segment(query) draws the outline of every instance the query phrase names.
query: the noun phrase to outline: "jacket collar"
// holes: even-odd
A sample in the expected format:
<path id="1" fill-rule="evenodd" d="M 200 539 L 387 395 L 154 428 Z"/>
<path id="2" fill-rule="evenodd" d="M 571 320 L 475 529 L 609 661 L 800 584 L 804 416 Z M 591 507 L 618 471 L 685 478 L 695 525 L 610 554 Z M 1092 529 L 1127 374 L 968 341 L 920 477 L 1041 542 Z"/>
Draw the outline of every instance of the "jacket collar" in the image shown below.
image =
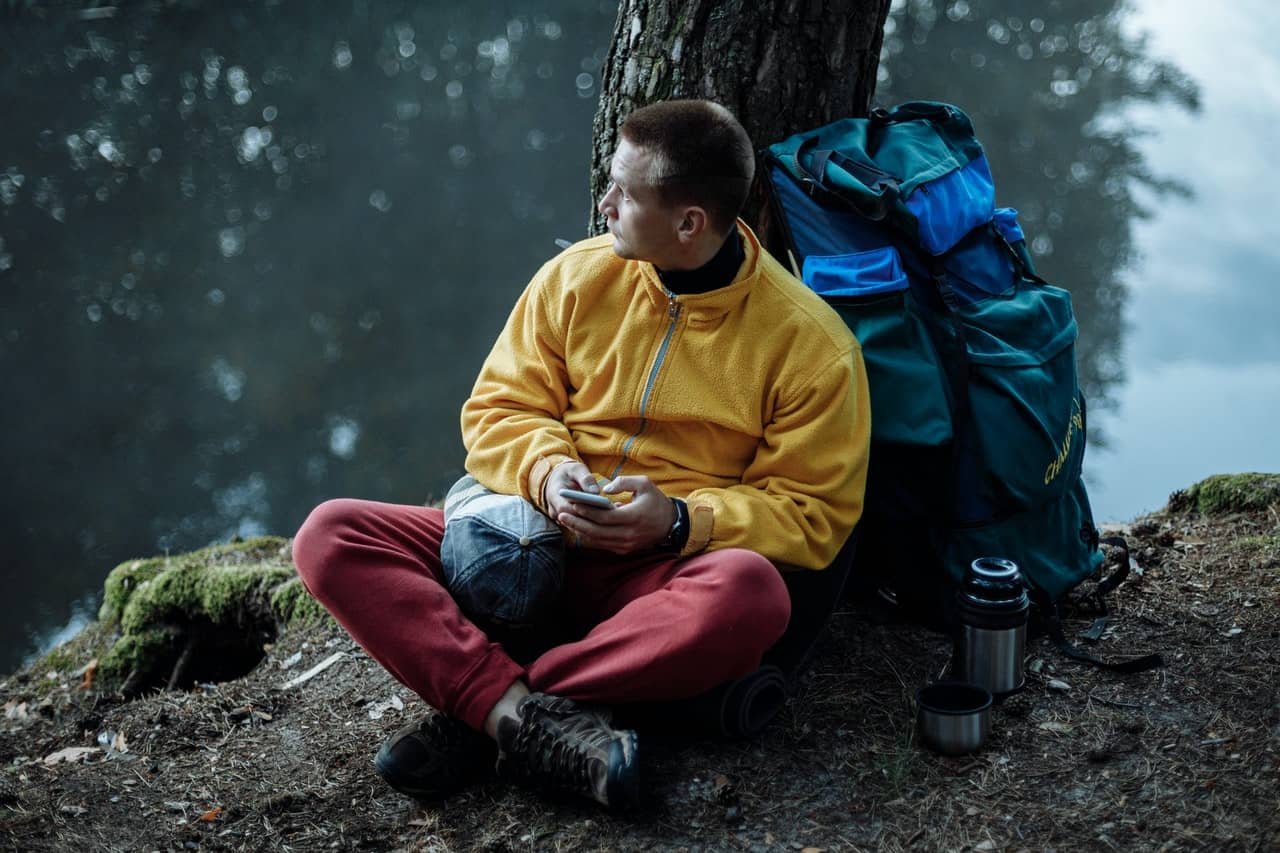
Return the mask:
<path id="1" fill-rule="evenodd" d="M 734 279 L 727 285 L 704 293 L 686 294 L 672 294 L 663 284 L 657 269 L 650 262 L 637 262 L 647 291 L 654 303 L 666 307 L 673 297 L 682 306 L 690 320 L 709 320 L 717 318 L 731 311 L 745 299 L 758 275 L 758 268 L 763 250 L 756 236 L 745 222 L 739 219 L 736 224 L 742 241 L 743 260 Z"/>

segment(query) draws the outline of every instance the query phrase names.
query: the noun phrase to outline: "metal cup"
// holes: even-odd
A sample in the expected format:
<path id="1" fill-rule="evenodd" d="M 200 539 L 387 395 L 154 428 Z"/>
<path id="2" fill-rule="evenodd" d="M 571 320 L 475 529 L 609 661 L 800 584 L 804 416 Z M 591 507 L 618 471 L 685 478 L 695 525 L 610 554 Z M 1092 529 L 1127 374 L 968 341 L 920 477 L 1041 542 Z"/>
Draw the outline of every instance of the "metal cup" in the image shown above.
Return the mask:
<path id="1" fill-rule="evenodd" d="M 984 745 L 989 735 L 991 723 L 990 711 L 993 699 L 990 691 L 978 685 L 956 681 L 942 681 L 921 688 L 916 694 L 918 723 L 922 741 L 930 748 L 945 755 L 957 755 L 975 752 Z"/>

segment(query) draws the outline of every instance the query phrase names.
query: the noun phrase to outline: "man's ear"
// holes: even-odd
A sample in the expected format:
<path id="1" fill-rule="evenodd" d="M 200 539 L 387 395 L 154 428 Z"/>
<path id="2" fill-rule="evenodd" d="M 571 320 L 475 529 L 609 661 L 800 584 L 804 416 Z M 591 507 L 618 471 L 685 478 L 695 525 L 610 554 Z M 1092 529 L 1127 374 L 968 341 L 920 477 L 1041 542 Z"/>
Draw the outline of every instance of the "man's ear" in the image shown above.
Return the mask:
<path id="1" fill-rule="evenodd" d="M 684 207 L 682 218 L 678 226 L 678 234 L 682 241 L 690 242 L 701 236 L 710 224 L 705 209 L 699 206 Z"/>

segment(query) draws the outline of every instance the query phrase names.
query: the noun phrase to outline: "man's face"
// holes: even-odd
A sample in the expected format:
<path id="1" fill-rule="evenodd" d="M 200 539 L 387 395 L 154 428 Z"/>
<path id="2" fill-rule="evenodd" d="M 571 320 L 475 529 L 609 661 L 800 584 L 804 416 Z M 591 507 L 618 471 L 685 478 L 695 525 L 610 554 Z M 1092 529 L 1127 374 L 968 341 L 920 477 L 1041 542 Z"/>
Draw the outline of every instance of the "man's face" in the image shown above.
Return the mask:
<path id="1" fill-rule="evenodd" d="M 651 156 L 645 149 L 635 146 L 624 138 L 614 153 L 610 173 L 612 183 L 598 204 L 598 211 L 606 217 L 609 231 L 613 237 L 615 254 L 623 258 L 650 261 L 660 268 L 667 268 L 679 243 L 678 232 L 681 215 L 679 208 L 662 206 L 655 188 L 649 184 Z"/>

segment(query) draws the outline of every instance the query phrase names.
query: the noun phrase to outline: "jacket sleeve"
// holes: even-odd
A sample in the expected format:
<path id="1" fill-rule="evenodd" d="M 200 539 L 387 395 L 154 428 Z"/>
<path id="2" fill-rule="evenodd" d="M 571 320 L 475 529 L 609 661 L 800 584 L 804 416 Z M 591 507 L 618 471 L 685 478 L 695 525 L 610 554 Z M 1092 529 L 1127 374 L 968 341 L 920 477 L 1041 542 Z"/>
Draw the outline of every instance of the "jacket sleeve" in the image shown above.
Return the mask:
<path id="1" fill-rule="evenodd" d="M 860 348 L 855 345 L 851 354 L 847 351 L 795 384 L 779 399 L 756 453 L 737 486 L 693 490 L 687 497 L 691 520 L 686 554 L 709 548 L 743 547 L 756 551 L 776 562 L 811 569 L 823 569 L 832 561 L 862 515 L 870 437 L 870 412 L 866 376 Z"/>
<path id="2" fill-rule="evenodd" d="M 515 304 L 504 328 L 483 365 L 472 392 L 461 412 L 462 438 L 467 451 L 466 469 L 491 491 L 522 496 L 544 511 L 542 488 L 548 474 L 558 464 L 579 459 L 567 427 L 561 422 L 568 403 L 568 381 L 564 356 L 564 338 L 556 317 L 548 310 L 543 273 L 538 274 Z"/>

